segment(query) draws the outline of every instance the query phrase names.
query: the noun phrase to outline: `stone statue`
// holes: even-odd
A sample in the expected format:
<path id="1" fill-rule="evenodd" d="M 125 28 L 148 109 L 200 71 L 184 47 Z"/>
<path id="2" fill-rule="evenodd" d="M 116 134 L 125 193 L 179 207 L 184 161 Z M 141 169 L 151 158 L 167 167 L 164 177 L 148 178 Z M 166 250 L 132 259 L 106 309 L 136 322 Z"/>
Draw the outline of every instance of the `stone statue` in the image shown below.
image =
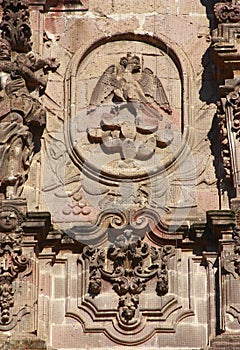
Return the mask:
<path id="1" fill-rule="evenodd" d="M 45 74 L 49 71 L 55 71 L 58 66 L 54 59 L 36 59 L 32 52 L 16 54 L 14 59 L 11 59 L 11 47 L 7 40 L 1 39 L 0 42 L 0 192 L 6 199 L 20 197 L 22 190 L 22 186 L 26 180 L 33 154 L 37 151 L 40 137 L 44 129 L 46 121 L 46 112 L 39 101 L 31 95 L 31 92 L 38 91 L 40 95 L 43 94 L 46 87 L 46 78 L 37 76 L 35 72 L 42 69 Z"/>

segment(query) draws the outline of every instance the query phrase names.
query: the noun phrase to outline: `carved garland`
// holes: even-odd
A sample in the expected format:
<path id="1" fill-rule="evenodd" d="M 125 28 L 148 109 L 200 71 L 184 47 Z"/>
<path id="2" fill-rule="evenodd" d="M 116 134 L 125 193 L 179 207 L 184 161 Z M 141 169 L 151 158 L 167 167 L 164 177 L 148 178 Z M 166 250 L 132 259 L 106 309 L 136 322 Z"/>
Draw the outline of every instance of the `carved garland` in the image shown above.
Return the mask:
<path id="1" fill-rule="evenodd" d="M 230 156 L 230 151 L 229 144 L 227 127 L 226 122 L 226 116 L 221 102 L 219 102 L 217 107 L 217 111 L 218 123 L 220 137 L 221 153 L 221 157 L 223 169 L 223 174 L 220 175 L 227 181 L 230 181 L 232 178 L 231 159 Z"/>
<path id="2" fill-rule="evenodd" d="M 160 296 L 165 295 L 168 291 L 168 260 L 174 253 L 174 248 L 171 246 L 166 246 L 162 248 L 158 248 L 151 246 L 144 242 L 139 236 L 135 235 L 131 229 L 126 229 L 123 233 L 117 237 L 113 244 L 109 246 L 106 250 L 98 248 L 85 247 L 83 254 L 84 258 L 88 259 L 90 263 L 90 274 L 88 290 L 89 294 L 93 297 L 98 295 L 101 291 L 102 284 L 102 280 L 110 282 L 113 286 L 114 291 L 119 295 L 119 303 L 118 307 L 120 324 L 130 326 L 136 324 L 140 318 L 139 305 L 139 295 L 146 289 L 146 283 L 156 277 L 157 281 L 156 286 L 156 293 Z"/>

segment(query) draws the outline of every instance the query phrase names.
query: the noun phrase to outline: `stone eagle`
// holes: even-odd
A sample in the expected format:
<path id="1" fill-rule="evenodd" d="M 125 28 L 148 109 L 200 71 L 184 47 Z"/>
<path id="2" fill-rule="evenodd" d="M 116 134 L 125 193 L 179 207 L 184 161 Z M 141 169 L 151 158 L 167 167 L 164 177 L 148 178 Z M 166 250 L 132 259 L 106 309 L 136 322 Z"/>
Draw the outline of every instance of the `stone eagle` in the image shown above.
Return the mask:
<path id="1" fill-rule="evenodd" d="M 97 83 L 91 96 L 90 105 L 94 106 L 98 106 L 107 101 L 118 102 L 138 102 L 148 104 L 152 102 L 152 100 L 162 109 L 170 115 L 172 112 L 167 97 L 161 82 L 157 76 L 148 67 L 141 70 L 140 59 L 138 56 L 128 53 L 127 56 L 121 58 L 119 65 L 112 65 L 107 68 Z"/>

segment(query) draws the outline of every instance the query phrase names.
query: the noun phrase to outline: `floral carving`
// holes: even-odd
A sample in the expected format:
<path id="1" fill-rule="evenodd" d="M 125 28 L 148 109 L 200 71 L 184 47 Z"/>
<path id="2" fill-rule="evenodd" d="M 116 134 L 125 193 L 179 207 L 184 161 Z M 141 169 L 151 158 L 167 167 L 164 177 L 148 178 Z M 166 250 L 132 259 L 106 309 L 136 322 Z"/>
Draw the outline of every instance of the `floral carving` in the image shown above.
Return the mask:
<path id="1" fill-rule="evenodd" d="M 240 19 L 240 5 L 236 3 L 236 4 L 231 1 L 226 1 L 224 2 L 220 2 L 216 4 L 215 3 L 214 10 L 215 15 L 219 22 L 238 22 Z"/>
<path id="2" fill-rule="evenodd" d="M 109 281 L 112 285 L 114 291 L 119 295 L 119 302 L 118 307 L 120 324 L 132 326 L 138 322 L 140 317 L 139 300 L 139 296 L 145 289 L 148 282 L 156 277 L 156 293 L 160 296 L 165 295 L 168 291 L 168 260 L 174 253 L 174 248 L 171 246 L 166 246 L 162 248 L 158 248 L 151 246 L 142 240 L 139 236 L 135 235 L 131 229 L 127 229 L 115 239 L 114 243 L 109 246 L 106 251 L 99 248 L 85 247 L 84 252 L 84 257 L 90 261 L 90 273 L 88 291 L 93 297 L 98 295 L 101 291 L 102 284 L 102 280 Z"/>
<path id="3" fill-rule="evenodd" d="M 13 207 L 2 207 L 0 213 L 0 329 L 11 329 L 15 325 L 12 313 L 12 309 L 14 305 L 14 295 L 15 291 L 13 287 L 13 282 L 20 276 L 22 277 L 31 272 L 30 260 L 22 254 L 22 239 L 21 218 L 19 213 Z"/>

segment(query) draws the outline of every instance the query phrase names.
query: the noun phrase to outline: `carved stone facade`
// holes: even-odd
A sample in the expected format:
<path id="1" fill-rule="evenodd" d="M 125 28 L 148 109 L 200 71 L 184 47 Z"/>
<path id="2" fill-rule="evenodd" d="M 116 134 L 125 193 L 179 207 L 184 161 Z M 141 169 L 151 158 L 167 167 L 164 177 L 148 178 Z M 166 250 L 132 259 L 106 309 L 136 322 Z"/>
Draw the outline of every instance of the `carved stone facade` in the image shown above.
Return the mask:
<path id="1" fill-rule="evenodd" d="M 3 0 L 1 5 L 0 40 L 0 349 L 43 349 L 47 350 L 124 349 L 207 350 L 238 349 L 240 342 L 240 176 L 240 49 L 239 44 L 240 22 L 240 1 L 180 1 L 64 0 Z"/>

